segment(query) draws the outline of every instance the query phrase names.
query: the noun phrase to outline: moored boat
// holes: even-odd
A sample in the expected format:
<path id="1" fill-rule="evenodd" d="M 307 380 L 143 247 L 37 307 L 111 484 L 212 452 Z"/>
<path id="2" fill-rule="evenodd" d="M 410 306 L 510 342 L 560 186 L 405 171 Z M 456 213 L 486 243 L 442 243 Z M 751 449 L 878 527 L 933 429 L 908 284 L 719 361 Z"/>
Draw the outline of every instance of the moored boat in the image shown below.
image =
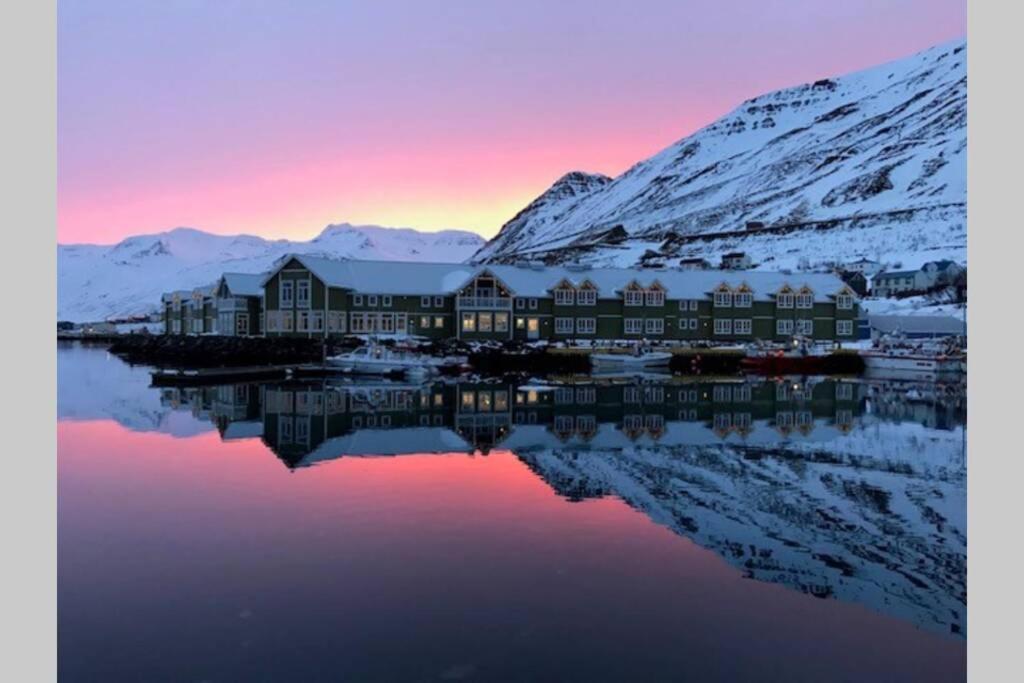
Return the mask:
<path id="1" fill-rule="evenodd" d="M 966 352 L 952 341 L 935 344 L 883 341 L 877 347 L 861 352 L 867 374 L 878 377 L 935 379 L 958 376 L 966 372 Z"/>
<path id="2" fill-rule="evenodd" d="M 668 352 L 641 351 L 636 353 L 596 353 L 590 355 L 591 364 L 597 370 L 641 370 L 651 368 L 667 368 L 673 355 Z"/>
<path id="3" fill-rule="evenodd" d="M 394 350 L 380 346 L 364 346 L 347 353 L 329 357 L 325 360 L 328 365 L 353 374 L 378 375 L 398 375 L 410 374 L 424 376 L 437 371 L 436 359 L 407 352 Z"/>

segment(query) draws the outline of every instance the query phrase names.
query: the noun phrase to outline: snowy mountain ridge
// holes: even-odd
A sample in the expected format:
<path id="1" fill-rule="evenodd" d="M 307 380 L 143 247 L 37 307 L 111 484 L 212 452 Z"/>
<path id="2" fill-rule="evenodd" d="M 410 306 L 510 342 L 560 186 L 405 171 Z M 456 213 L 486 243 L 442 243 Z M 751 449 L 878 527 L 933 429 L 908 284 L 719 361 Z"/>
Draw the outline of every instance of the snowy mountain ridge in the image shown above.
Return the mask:
<path id="1" fill-rule="evenodd" d="M 311 241 L 269 240 L 250 235 L 223 236 L 183 227 L 160 233 L 129 237 L 114 245 L 58 245 L 58 319 L 78 322 L 95 321 L 149 313 L 158 309 L 161 293 L 168 291 L 192 288 L 212 283 L 224 272 L 256 273 L 265 271 L 287 252 L 368 260 L 461 262 L 477 250 L 484 241 L 474 233 L 452 230 L 428 233 L 406 228 L 391 228 L 343 223 L 329 225 Z"/>
<path id="2" fill-rule="evenodd" d="M 942 44 L 901 60 L 848 75 L 787 88 L 750 99 L 725 116 L 611 179 L 580 173 L 569 173 L 502 227 L 498 234 L 473 257 L 475 261 L 499 263 L 532 258 L 553 262 L 576 260 L 600 265 L 673 264 L 673 260 L 692 255 L 712 259 L 721 253 L 741 248 L 769 267 L 794 267 L 801 258 L 813 266 L 833 259 L 886 256 L 911 268 L 935 257 L 966 261 L 966 40 Z M 573 192 L 565 192 L 566 178 L 577 178 Z M 749 223 L 762 224 L 765 229 L 748 231 Z"/>

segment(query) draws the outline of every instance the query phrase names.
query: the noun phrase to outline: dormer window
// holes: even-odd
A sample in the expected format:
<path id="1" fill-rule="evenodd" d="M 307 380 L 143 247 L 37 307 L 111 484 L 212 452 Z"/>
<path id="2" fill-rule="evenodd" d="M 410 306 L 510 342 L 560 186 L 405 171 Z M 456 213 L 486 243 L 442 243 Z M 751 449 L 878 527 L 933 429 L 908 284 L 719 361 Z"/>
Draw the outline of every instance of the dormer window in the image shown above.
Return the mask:
<path id="1" fill-rule="evenodd" d="M 776 307 L 782 309 L 792 309 L 794 305 L 794 296 L 791 290 L 787 288 L 779 292 L 776 297 Z"/>
<path id="2" fill-rule="evenodd" d="M 624 302 L 625 306 L 636 307 L 644 306 L 644 290 L 633 283 L 624 293 Z"/>
<path id="3" fill-rule="evenodd" d="M 733 306 L 739 308 L 748 308 L 752 307 L 753 299 L 753 295 L 750 289 L 745 286 L 735 293 L 733 297 Z"/>
<path id="4" fill-rule="evenodd" d="M 853 306 L 853 296 L 847 292 L 842 292 L 836 296 L 836 305 L 837 309 L 850 310 Z"/>
<path id="5" fill-rule="evenodd" d="M 713 297 L 713 304 L 715 308 L 724 308 L 732 306 L 732 293 L 727 286 L 724 285 L 715 291 Z"/>
<path id="6" fill-rule="evenodd" d="M 554 299 L 555 305 L 566 306 L 571 306 L 574 302 L 574 290 L 568 287 L 563 286 L 554 290 Z"/>
<path id="7" fill-rule="evenodd" d="M 813 293 L 810 289 L 805 287 L 796 295 L 795 301 L 797 309 L 809 309 L 813 308 L 813 303 L 814 297 Z"/>
<path id="8" fill-rule="evenodd" d="M 646 306 L 659 307 L 664 306 L 665 299 L 665 295 L 664 291 L 657 287 L 653 287 L 646 292 Z"/>
<path id="9" fill-rule="evenodd" d="M 591 284 L 586 281 L 576 293 L 576 299 L 577 305 L 584 306 L 594 306 L 597 302 L 597 289 Z"/>

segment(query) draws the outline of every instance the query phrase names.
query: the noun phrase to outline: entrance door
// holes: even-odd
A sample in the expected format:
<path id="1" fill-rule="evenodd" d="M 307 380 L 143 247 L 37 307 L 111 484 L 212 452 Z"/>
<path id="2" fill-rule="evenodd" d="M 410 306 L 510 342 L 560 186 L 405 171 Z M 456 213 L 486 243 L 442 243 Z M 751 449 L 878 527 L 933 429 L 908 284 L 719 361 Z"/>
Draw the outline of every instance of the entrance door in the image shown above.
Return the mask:
<path id="1" fill-rule="evenodd" d="M 247 336 L 249 333 L 249 316 L 245 313 L 240 313 L 236 315 L 236 336 Z"/>
<path id="2" fill-rule="evenodd" d="M 528 339 L 539 339 L 539 318 L 533 317 L 529 317 L 527 320 L 527 331 Z"/>

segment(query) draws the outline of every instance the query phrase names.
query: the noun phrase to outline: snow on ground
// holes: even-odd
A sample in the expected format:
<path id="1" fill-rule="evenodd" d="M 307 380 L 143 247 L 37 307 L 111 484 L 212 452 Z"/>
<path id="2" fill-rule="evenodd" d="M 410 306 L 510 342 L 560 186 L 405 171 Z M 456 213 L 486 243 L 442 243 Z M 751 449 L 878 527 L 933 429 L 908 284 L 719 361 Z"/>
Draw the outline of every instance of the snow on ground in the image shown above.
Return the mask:
<path id="1" fill-rule="evenodd" d="M 933 316 L 950 316 L 962 321 L 966 319 L 966 306 L 961 304 L 936 304 L 926 296 L 915 296 L 902 299 L 874 298 L 863 298 L 859 303 L 863 315 L 910 315 Z"/>

